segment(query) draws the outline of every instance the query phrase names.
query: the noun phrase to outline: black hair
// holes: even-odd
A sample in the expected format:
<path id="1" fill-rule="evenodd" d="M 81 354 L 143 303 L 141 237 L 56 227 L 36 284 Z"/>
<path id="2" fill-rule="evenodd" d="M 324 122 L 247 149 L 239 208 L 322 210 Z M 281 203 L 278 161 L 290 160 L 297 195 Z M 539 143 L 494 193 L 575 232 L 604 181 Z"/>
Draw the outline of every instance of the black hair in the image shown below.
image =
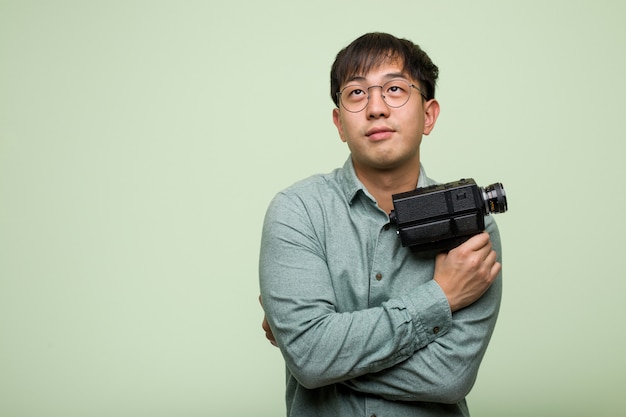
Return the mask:
<path id="1" fill-rule="evenodd" d="M 403 63 L 403 70 L 415 80 L 419 82 L 421 88 L 427 100 L 434 98 L 436 82 L 439 74 L 438 68 L 420 47 L 407 39 L 401 39 L 386 33 L 375 32 L 362 35 L 338 53 L 331 69 L 331 98 L 338 107 L 338 98 L 337 94 L 343 83 L 353 76 L 366 74 L 372 69 L 386 62 L 397 60 Z"/>

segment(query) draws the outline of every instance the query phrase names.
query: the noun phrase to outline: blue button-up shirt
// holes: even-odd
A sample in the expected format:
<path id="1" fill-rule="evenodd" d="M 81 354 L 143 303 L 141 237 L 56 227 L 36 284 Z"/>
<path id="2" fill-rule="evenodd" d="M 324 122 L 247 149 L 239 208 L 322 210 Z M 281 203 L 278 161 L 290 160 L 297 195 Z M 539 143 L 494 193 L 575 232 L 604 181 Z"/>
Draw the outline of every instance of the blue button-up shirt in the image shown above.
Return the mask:
<path id="1" fill-rule="evenodd" d="M 465 397 L 471 389 L 495 325 L 501 298 L 501 276 L 497 279 L 484 296 L 470 306 L 452 313 L 444 293 L 433 279 L 435 253 L 417 254 L 401 246 L 394 227 L 390 227 L 388 214 L 383 211 L 358 179 L 349 157 L 343 167 L 324 175 L 316 175 L 295 184 L 277 195 L 269 206 L 264 223 L 260 259 L 260 284 L 263 303 L 270 325 L 285 360 L 287 372 L 287 416 L 362 416 L 366 417 L 439 416 L 468 416 Z M 501 262 L 501 248 L 498 230 L 491 216 L 486 216 L 486 228 Z M 435 184 L 420 166 L 419 187 Z"/>

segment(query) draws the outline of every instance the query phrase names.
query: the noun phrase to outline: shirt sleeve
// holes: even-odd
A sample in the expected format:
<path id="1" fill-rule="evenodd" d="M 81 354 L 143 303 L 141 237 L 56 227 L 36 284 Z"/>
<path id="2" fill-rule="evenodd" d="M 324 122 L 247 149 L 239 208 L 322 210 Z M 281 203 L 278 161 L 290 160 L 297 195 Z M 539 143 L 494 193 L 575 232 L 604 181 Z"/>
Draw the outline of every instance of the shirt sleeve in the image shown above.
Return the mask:
<path id="1" fill-rule="evenodd" d="M 389 369 L 410 359 L 418 351 L 446 334 L 453 324 L 446 298 L 433 280 L 415 289 L 415 294 L 421 294 L 420 303 L 408 303 L 405 298 L 390 299 L 378 307 L 348 312 L 337 312 L 333 283 L 326 263 L 324 251 L 305 207 L 296 197 L 279 194 L 268 207 L 263 229 L 259 267 L 261 295 L 267 318 L 289 370 L 302 386 L 314 388 L 350 380 L 355 390 L 375 388 L 370 380 L 359 380 L 355 378 Z"/>
<path id="2" fill-rule="evenodd" d="M 479 300 L 467 307 L 454 313 L 451 328 L 446 334 L 416 352 L 408 359 L 392 367 L 378 373 L 371 373 L 345 382 L 345 385 L 356 391 L 379 396 L 391 400 L 440 402 L 445 403 L 455 403 L 463 399 L 470 391 L 476 379 L 479 367 L 495 327 L 500 305 L 502 292 L 502 278 L 500 274 L 489 289 Z M 490 219 L 487 224 L 487 230 L 490 234 L 493 246 L 498 255 L 498 260 L 502 262 L 500 238 L 496 224 Z"/>

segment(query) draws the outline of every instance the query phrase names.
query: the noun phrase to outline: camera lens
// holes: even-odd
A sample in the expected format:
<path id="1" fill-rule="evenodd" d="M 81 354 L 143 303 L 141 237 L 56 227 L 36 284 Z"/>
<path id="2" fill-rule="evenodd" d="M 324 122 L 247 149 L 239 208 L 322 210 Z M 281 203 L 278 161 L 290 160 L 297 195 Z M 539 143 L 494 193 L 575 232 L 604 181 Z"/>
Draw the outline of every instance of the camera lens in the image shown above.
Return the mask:
<path id="1" fill-rule="evenodd" d="M 487 213 L 503 213 L 507 211 L 507 200 L 505 191 L 501 183 L 495 183 L 488 186 L 483 189 L 483 196 Z"/>

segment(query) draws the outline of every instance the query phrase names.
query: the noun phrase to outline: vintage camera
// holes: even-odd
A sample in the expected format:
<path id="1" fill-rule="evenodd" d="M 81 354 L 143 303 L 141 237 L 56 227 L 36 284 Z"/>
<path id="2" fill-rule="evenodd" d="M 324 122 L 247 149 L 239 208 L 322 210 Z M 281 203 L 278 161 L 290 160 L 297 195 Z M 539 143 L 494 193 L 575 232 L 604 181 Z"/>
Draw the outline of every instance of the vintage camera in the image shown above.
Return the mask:
<path id="1" fill-rule="evenodd" d="M 483 188 L 477 186 L 473 179 L 462 179 L 451 183 L 420 188 L 392 196 L 394 208 L 389 215 L 391 223 L 397 225 L 397 232 L 403 246 L 418 252 L 432 250 L 444 251 L 452 249 L 485 229 L 485 216 L 491 213 L 502 213 L 507 211 L 507 200 L 505 191 L 501 183 L 495 183 Z"/>

